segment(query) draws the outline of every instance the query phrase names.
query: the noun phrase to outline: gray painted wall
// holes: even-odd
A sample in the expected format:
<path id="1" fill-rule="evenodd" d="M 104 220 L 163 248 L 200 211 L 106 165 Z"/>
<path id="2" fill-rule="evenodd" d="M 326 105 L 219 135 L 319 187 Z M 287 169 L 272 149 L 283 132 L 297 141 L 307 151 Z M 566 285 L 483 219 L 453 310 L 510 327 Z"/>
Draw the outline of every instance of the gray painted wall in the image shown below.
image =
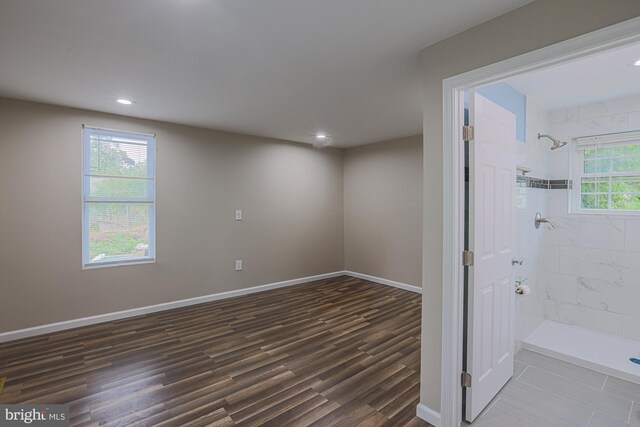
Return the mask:
<path id="1" fill-rule="evenodd" d="M 0 312 L 0 332 L 13 330 L 336 271 L 344 270 L 346 258 L 349 270 L 421 286 L 422 137 L 418 136 L 350 149 L 315 149 L 307 145 L 55 106 L 0 98 L 0 287 L 3 301 L 9 301 Z M 157 263 L 151 264 L 81 270 L 81 128 L 82 124 L 157 134 Z M 244 259 L 244 271 L 234 272 L 234 259 Z M 234 209 L 243 209 L 244 220 L 234 221 Z"/>
<path id="2" fill-rule="evenodd" d="M 335 149 L 315 149 L 308 145 L 221 132 L 34 103 L 0 99 L 0 284 L 2 307 L 0 311 L 0 332 L 237 289 L 344 269 L 343 196 L 343 151 Z M 157 262 L 153 264 L 81 270 L 81 128 L 82 124 L 157 134 Z M 244 271 L 234 272 L 234 259 L 244 259 Z M 243 209 L 244 221 L 234 222 L 234 209 Z"/>
<path id="3" fill-rule="evenodd" d="M 427 48 L 423 52 L 423 100 L 424 166 L 423 257 L 423 275 L 421 403 L 435 410 L 440 411 L 440 402 L 442 290 L 442 179 L 443 173 L 442 132 L 442 83 L 443 79 L 590 32 L 640 15 L 640 2 L 633 0 L 539 0 Z"/>
<path id="4" fill-rule="evenodd" d="M 370 275 L 421 287 L 422 268 L 421 264 L 422 250 L 422 135 L 344 150 L 344 171 L 345 266 L 347 270 Z"/>

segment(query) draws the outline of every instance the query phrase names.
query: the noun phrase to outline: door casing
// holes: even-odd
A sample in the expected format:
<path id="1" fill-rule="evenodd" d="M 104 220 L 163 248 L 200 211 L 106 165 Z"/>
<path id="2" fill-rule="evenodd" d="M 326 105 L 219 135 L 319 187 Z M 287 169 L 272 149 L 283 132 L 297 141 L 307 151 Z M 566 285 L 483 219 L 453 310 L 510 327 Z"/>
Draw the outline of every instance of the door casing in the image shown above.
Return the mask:
<path id="1" fill-rule="evenodd" d="M 443 263 L 442 290 L 443 295 L 442 324 L 442 353 L 440 427 L 458 427 L 462 421 L 462 391 L 461 380 L 463 349 L 464 272 L 462 262 L 462 253 L 464 249 L 464 199 L 465 195 L 464 180 L 464 146 L 462 132 L 464 124 L 464 92 L 480 86 L 497 82 L 507 78 L 638 43 L 640 43 L 640 17 L 638 17 L 537 50 L 458 75 L 443 80 L 443 239 L 442 243 Z"/>

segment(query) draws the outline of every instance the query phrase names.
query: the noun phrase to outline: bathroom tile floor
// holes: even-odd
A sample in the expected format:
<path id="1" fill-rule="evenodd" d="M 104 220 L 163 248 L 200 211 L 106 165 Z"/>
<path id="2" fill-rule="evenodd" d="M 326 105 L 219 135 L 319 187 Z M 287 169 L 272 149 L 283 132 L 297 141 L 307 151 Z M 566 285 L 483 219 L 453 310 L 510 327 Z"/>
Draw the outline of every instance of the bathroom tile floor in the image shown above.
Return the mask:
<path id="1" fill-rule="evenodd" d="M 572 427 L 576 426 L 597 427 L 640 426 L 640 385 L 626 381 L 526 350 L 521 350 L 516 356 L 514 376 L 473 423 L 472 427 Z"/>

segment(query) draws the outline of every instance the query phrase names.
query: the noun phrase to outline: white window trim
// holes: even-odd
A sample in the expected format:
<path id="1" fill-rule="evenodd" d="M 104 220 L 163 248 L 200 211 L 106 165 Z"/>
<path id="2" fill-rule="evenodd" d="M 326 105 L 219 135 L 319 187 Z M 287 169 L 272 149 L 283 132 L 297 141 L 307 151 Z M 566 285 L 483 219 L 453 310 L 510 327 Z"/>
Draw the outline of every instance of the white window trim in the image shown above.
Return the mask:
<path id="1" fill-rule="evenodd" d="M 640 215 L 640 210 L 589 209 L 583 209 L 581 206 L 581 180 L 583 177 L 614 176 L 628 176 L 629 173 L 589 174 L 583 174 L 584 156 L 584 149 L 598 145 L 619 145 L 634 142 L 640 143 L 640 131 L 625 132 L 587 136 L 575 138 L 572 140 L 570 169 L 572 181 L 572 188 L 570 191 L 569 213 L 576 215 L 630 217 L 636 217 Z"/>
<path id="2" fill-rule="evenodd" d="M 82 236 L 82 270 L 111 267 L 145 264 L 151 264 L 156 262 L 156 208 L 157 204 L 156 189 L 156 154 L 157 150 L 155 134 L 111 129 L 95 126 L 83 124 L 81 132 L 82 173 L 81 180 Z M 107 133 L 113 133 L 131 135 L 143 138 L 152 143 L 148 153 L 148 168 L 147 177 L 151 182 L 151 191 L 152 197 L 138 200 L 130 199 L 129 202 L 141 202 L 150 204 L 149 231 L 149 257 L 128 258 L 119 260 L 108 260 L 100 262 L 91 262 L 89 259 L 89 229 L 88 211 L 85 207 L 85 201 L 91 201 L 89 197 L 85 197 L 85 190 L 88 186 L 88 181 L 90 173 L 90 150 L 85 150 L 85 142 L 84 137 L 86 128 L 103 131 Z"/>

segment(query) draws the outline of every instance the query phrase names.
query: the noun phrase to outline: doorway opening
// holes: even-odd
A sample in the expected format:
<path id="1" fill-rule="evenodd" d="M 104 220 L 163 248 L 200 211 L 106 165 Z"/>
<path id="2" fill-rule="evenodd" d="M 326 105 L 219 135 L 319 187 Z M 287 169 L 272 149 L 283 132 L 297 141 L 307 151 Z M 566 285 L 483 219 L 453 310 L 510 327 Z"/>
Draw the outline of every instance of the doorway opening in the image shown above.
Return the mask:
<path id="1" fill-rule="evenodd" d="M 442 426 L 474 421 L 472 425 L 505 425 L 540 413 L 545 423 L 582 422 L 640 423 L 640 384 L 640 266 L 640 173 L 640 68 L 634 65 L 640 58 L 640 20 L 634 20 L 453 78 L 445 80 L 445 146 L 444 303 L 443 328 Z M 553 403 L 554 390 L 562 396 L 587 386 L 589 399 L 563 400 L 562 407 L 576 410 L 543 411 Z M 509 392 L 533 398 L 519 408 Z M 612 407 L 599 407 L 596 400 L 612 402 Z M 630 392 L 622 396 L 614 390 L 622 388 Z"/>

